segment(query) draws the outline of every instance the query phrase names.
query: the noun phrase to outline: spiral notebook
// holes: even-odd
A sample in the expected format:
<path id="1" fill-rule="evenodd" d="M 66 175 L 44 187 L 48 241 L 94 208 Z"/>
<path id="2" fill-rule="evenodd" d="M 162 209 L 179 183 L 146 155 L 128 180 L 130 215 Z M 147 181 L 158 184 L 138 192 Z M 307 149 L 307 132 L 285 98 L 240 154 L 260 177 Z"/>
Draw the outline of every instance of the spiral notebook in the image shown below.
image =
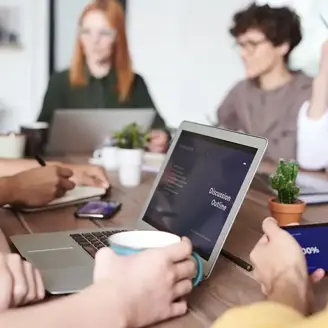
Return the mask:
<path id="1" fill-rule="evenodd" d="M 20 208 L 19 210 L 23 212 L 35 212 L 49 210 L 66 206 L 82 203 L 86 201 L 95 200 L 99 199 L 107 193 L 107 190 L 103 188 L 92 187 L 82 186 L 77 186 L 72 190 L 67 192 L 64 196 L 51 201 L 48 205 L 40 207 L 28 208 Z"/>

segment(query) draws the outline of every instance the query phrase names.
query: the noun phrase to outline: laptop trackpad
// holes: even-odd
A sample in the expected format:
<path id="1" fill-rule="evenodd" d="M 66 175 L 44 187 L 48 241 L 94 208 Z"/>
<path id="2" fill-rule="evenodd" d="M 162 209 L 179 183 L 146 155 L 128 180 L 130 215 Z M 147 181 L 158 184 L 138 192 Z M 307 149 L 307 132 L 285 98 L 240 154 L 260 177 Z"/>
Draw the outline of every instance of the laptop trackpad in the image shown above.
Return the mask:
<path id="1" fill-rule="evenodd" d="M 34 264 L 37 268 L 41 270 L 58 269 L 71 267 L 82 266 L 86 265 L 88 262 L 85 256 L 82 252 L 77 251 L 73 248 L 68 248 L 66 249 L 57 249 L 37 251 L 28 252 L 28 260 Z"/>

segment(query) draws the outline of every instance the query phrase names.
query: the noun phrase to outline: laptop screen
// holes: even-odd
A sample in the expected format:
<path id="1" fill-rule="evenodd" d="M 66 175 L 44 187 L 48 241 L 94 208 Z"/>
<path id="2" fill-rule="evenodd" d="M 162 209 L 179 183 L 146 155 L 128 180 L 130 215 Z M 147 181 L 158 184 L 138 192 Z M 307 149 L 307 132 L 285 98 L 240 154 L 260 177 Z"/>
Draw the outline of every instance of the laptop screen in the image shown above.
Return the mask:
<path id="1" fill-rule="evenodd" d="M 258 149 L 251 147 L 217 139 L 187 131 L 182 131 L 143 218 L 143 220 L 157 229 L 166 231 L 190 238 L 196 252 L 205 259 L 209 259 L 241 187 Z"/>

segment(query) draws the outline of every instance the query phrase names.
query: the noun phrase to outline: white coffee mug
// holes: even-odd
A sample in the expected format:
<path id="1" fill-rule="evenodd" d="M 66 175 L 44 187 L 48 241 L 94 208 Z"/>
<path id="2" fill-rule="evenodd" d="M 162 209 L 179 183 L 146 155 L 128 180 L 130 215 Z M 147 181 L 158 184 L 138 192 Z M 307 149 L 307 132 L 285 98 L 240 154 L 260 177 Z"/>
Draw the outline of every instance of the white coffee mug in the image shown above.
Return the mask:
<path id="1" fill-rule="evenodd" d="M 119 165 L 118 160 L 118 149 L 119 148 L 106 146 L 106 147 L 101 148 L 94 151 L 93 156 L 94 159 L 99 159 L 99 162 L 107 169 L 105 170 L 112 171 L 117 170 Z"/>
<path id="2" fill-rule="evenodd" d="M 22 158 L 24 155 L 25 145 L 26 141 L 26 137 L 22 134 L 19 134 L 12 133 L 8 134 L 4 134 L 0 135 L 0 157 L 3 158 Z"/>
<path id="3" fill-rule="evenodd" d="M 134 187 L 138 186 L 141 182 L 142 171 L 142 167 L 144 151 L 141 149 L 119 149 L 119 178 L 120 182 L 123 186 L 130 187 Z"/>

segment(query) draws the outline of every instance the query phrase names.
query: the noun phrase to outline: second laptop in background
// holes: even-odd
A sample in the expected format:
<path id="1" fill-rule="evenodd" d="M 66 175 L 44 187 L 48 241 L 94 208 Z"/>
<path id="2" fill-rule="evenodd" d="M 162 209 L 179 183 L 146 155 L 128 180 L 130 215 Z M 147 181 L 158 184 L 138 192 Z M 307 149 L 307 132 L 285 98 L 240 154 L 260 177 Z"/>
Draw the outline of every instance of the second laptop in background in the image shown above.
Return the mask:
<path id="1" fill-rule="evenodd" d="M 148 130 L 151 126 L 156 114 L 154 110 L 150 108 L 146 109 L 90 109 L 58 110 L 55 112 L 50 131 L 49 140 L 47 148 L 47 153 L 51 155 L 58 155 L 76 153 L 84 153 L 82 154 L 92 153 L 95 149 L 103 144 L 112 134 L 121 129 L 126 125 L 131 123 L 135 123 L 142 127 L 144 130 Z"/>

